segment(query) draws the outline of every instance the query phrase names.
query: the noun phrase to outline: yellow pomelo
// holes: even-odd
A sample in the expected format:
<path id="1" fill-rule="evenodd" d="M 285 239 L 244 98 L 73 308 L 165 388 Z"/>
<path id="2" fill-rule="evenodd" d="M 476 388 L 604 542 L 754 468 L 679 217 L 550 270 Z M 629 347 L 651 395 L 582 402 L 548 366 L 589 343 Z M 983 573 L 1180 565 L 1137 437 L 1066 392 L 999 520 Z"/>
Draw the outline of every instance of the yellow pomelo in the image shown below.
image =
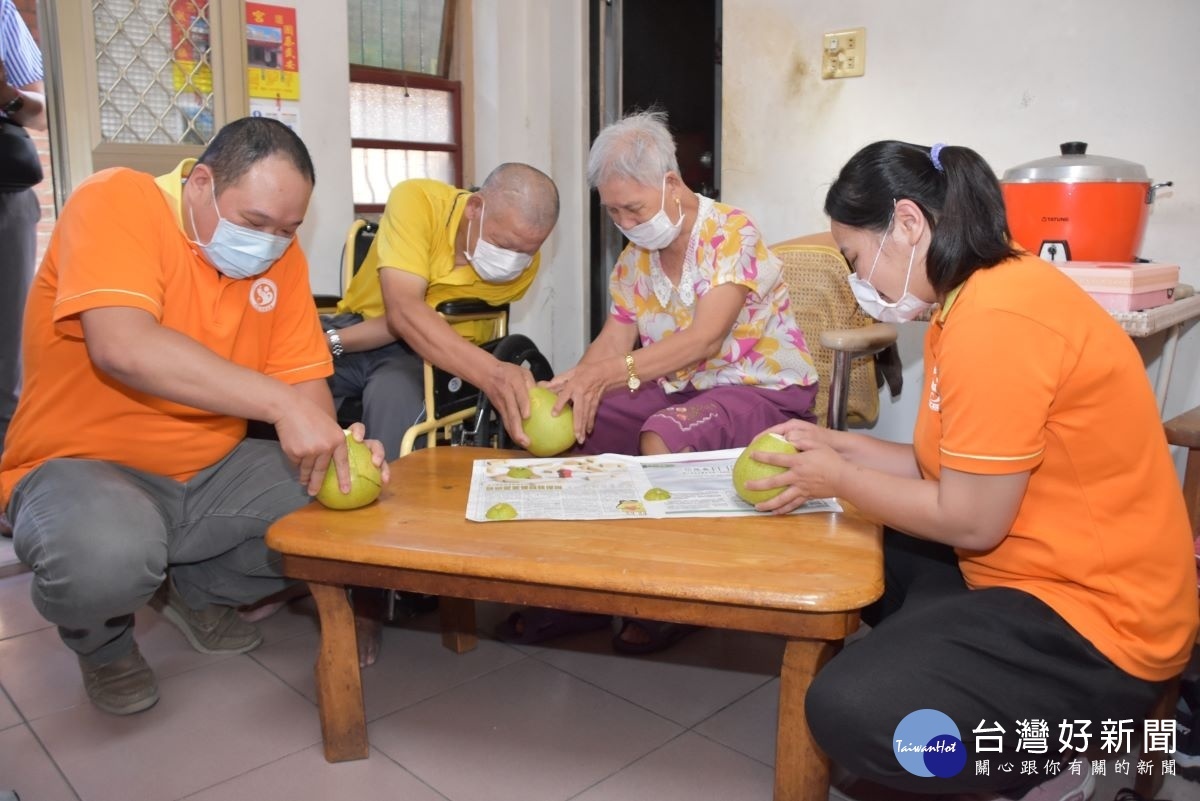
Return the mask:
<path id="1" fill-rule="evenodd" d="M 573 415 L 570 405 L 565 406 L 556 418 L 550 414 L 557 401 L 557 395 L 549 389 L 536 386 L 530 389 L 530 416 L 521 422 L 523 429 L 530 440 L 527 450 L 535 456 L 544 457 L 556 455 L 570 448 L 575 442 Z"/>
<path id="2" fill-rule="evenodd" d="M 735 462 L 732 475 L 735 490 L 742 499 L 754 505 L 770 499 L 781 493 L 785 487 L 780 487 L 768 490 L 747 490 L 745 486 L 746 482 L 772 476 L 785 471 L 785 468 L 760 462 L 751 457 L 751 453 L 756 452 L 796 453 L 797 449 L 782 436 L 772 433 L 761 433 L 744 449 Z"/>
<path id="3" fill-rule="evenodd" d="M 316 496 L 317 500 L 329 509 L 344 510 L 355 509 L 371 503 L 380 495 L 382 487 L 381 470 L 371 462 L 371 453 L 368 447 L 354 439 L 350 432 L 346 431 L 346 436 L 351 484 L 349 493 L 343 494 L 338 485 L 338 479 L 334 463 L 330 462 L 321 487 Z"/>

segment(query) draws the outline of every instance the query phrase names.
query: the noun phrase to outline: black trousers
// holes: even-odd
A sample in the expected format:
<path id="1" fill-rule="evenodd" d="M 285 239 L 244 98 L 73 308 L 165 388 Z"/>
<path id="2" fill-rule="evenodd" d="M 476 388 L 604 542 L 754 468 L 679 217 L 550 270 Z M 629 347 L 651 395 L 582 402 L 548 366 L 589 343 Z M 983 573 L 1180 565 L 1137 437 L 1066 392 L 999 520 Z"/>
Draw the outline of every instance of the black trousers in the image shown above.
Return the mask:
<path id="1" fill-rule="evenodd" d="M 874 627 L 865 637 L 847 646 L 820 671 L 806 697 L 807 721 L 819 745 L 832 760 L 861 778 L 899 790 L 931 796 L 956 793 L 991 792 L 1018 795 L 1052 777 L 1045 763 L 1086 756 L 1077 747 L 1099 750 L 1101 721 L 1133 720 L 1132 750 L 1141 748 L 1144 721 L 1163 685 L 1136 678 L 1116 667 L 1051 608 L 1028 593 L 1008 588 L 968 590 L 951 548 L 885 530 L 885 596 L 862 615 Z M 901 765 L 893 747 L 898 724 L 911 713 L 924 708 L 942 712 L 956 724 L 966 751 L 966 764 L 958 775 L 946 778 L 916 776 Z M 1029 739 L 1019 751 L 1019 721 L 1046 721 L 1045 754 L 1028 753 Z M 1075 736 L 1081 720 L 1089 721 L 1090 743 Z M 1036 759 L 1036 775 L 1021 775 L 1022 762 Z M 988 775 L 978 775 L 977 761 L 989 761 Z M 1073 731 L 1060 732 L 1062 721 L 1074 724 Z M 1060 738 L 1063 734 L 1072 747 L 1064 751 Z"/>

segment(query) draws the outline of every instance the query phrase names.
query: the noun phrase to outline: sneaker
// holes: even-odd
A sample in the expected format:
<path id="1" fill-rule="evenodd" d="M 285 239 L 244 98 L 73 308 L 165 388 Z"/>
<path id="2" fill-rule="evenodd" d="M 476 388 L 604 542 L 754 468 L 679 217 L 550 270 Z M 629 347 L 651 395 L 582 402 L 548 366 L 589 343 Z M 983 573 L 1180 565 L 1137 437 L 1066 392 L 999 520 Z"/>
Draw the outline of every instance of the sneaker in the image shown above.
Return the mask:
<path id="1" fill-rule="evenodd" d="M 263 636 L 256 626 L 243 620 L 234 607 L 209 605 L 199 610 L 190 609 L 177 592 L 172 580 L 168 578 L 165 604 L 160 601 L 159 612 L 181 631 L 195 650 L 209 654 L 241 654 L 252 650 L 261 644 Z"/>
<path id="2" fill-rule="evenodd" d="M 129 715 L 148 709 L 159 700 L 158 688 L 154 674 L 135 643 L 130 654 L 102 665 L 92 665 L 83 656 L 79 657 L 85 691 L 94 705 L 105 712 L 116 715 Z"/>
<path id="3" fill-rule="evenodd" d="M 1095 781 L 1090 768 L 1090 764 L 1085 760 L 1079 760 L 1083 770 L 1078 774 L 1072 773 L 1068 764 L 1064 765 L 1062 772 L 1055 777 L 1033 788 L 1022 797 L 1020 801 L 1089 801 L 1095 792 Z M 1002 797 L 996 801 L 1006 801 L 1007 797 Z"/>

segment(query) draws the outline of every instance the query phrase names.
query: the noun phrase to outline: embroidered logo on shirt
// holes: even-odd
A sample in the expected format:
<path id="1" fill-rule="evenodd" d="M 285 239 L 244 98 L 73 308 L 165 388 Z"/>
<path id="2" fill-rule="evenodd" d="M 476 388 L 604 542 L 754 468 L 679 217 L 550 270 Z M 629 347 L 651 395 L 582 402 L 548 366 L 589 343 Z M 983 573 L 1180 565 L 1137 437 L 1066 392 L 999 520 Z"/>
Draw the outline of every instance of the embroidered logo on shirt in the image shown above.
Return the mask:
<path id="1" fill-rule="evenodd" d="M 274 281 L 266 277 L 257 279 L 252 285 L 249 294 L 249 302 L 256 311 L 264 313 L 272 311 L 276 307 L 277 297 L 277 287 Z"/>
<path id="2" fill-rule="evenodd" d="M 928 405 L 931 410 L 936 412 L 940 411 L 940 401 L 938 368 L 935 364 L 931 380 L 929 397 L 928 401 Z"/>

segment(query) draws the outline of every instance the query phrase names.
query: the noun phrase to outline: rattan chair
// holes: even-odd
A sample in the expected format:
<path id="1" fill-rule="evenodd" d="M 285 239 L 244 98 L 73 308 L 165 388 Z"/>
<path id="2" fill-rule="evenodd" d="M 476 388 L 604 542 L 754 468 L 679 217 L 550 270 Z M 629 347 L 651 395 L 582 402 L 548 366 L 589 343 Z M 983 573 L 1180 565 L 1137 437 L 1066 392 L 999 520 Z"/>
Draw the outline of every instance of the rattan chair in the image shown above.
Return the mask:
<path id="1" fill-rule="evenodd" d="M 795 319 L 803 332 L 817 368 L 821 383 L 815 406 L 819 423 L 841 431 L 850 426 L 871 426 L 877 418 L 879 407 L 879 385 L 876 378 L 875 354 L 894 344 L 898 333 L 894 325 L 875 322 L 860 310 L 848 284 L 849 267 L 829 233 L 798 237 L 770 247 L 782 261 L 784 279 L 788 286 Z"/>

